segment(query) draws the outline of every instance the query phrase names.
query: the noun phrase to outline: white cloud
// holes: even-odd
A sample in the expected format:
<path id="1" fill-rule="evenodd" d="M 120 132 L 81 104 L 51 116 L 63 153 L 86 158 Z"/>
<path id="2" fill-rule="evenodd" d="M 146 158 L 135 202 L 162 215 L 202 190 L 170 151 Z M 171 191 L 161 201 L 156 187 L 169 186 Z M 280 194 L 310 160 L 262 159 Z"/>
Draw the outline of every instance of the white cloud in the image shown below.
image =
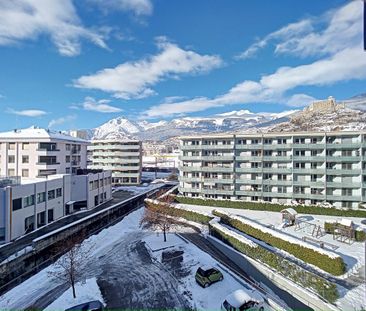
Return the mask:
<path id="1" fill-rule="evenodd" d="M 85 110 L 98 112 L 103 113 L 113 113 L 120 112 L 123 110 L 119 108 L 111 105 L 109 105 L 110 101 L 106 99 L 96 100 L 92 97 L 85 97 L 84 101 L 82 104 L 78 105 L 72 105 L 68 108 L 75 109 L 80 109 L 80 108 Z"/>
<path id="2" fill-rule="evenodd" d="M 36 109 L 20 110 L 15 110 L 11 108 L 9 108 L 5 111 L 8 113 L 17 115 L 21 116 L 32 117 L 38 117 L 46 115 L 48 113 L 45 111 Z"/>
<path id="3" fill-rule="evenodd" d="M 89 0 L 90 2 L 98 4 L 103 10 L 113 10 L 128 11 L 132 11 L 136 16 L 151 15 L 153 11 L 153 6 L 151 1 L 149 0 Z"/>
<path id="4" fill-rule="evenodd" d="M 263 75 L 259 81 L 244 81 L 233 87 L 226 93 L 213 98 L 199 97 L 188 100 L 165 103 L 151 107 L 143 115 L 148 118 L 155 118 L 159 116 L 167 116 L 178 115 L 205 110 L 205 109 L 227 105 L 253 103 L 281 103 L 291 106 L 301 107 L 308 104 L 315 99 L 307 94 L 288 94 L 291 90 L 305 86 L 323 86 L 354 79 L 366 80 L 366 58 L 362 46 L 362 1 L 353 1 L 338 9 L 324 14 L 329 22 L 325 29 L 303 36 L 304 40 L 310 40 L 310 38 L 317 38 L 309 48 L 301 53 L 310 54 L 313 50 L 315 55 L 320 49 L 322 58 L 313 62 L 293 67 L 281 67 L 271 74 Z M 304 35 L 308 29 L 312 29 L 307 19 L 304 23 L 291 24 L 266 37 L 262 43 L 258 43 L 257 47 L 266 45 L 271 38 L 293 38 L 297 30 Z M 303 43 L 299 34 L 297 43 L 292 45 L 292 49 L 286 47 L 286 52 L 296 54 L 300 53 L 300 47 Z M 248 55 L 256 52 L 256 46 Z M 285 51 L 283 45 L 277 50 Z M 339 36 L 336 38 L 337 28 Z M 336 43 L 330 43 L 334 39 Z"/>
<path id="5" fill-rule="evenodd" d="M 49 122 L 48 127 L 48 128 L 52 128 L 57 125 L 61 125 L 68 122 L 74 121 L 76 119 L 76 115 L 70 115 L 62 117 L 55 119 L 53 119 Z"/>
<path id="6" fill-rule="evenodd" d="M 17 44 L 24 40 L 33 40 L 42 35 L 47 35 L 55 45 L 61 55 L 68 56 L 74 56 L 80 54 L 81 50 L 81 40 L 85 39 L 103 48 L 107 48 L 102 35 L 94 31 L 83 26 L 78 16 L 75 8 L 71 0 L 53 1 L 55 0 L 14 0 L 12 1 L 0 1 L 0 45 L 10 45 Z"/>
<path id="7" fill-rule="evenodd" d="M 108 68 L 101 70 L 94 74 L 80 77 L 74 83 L 75 87 L 100 90 L 111 93 L 117 98 L 127 99 L 148 97 L 156 93 L 150 87 L 167 78 L 175 78 L 185 74 L 197 74 L 207 72 L 222 65 L 222 61 L 220 57 L 213 55 L 201 55 L 195 52 L 189 50 L 185 50 L 174 44 L 169 42 L 164 38 L 157 38 L 157 45 L 160 52 L 156 55 L 133 62 L 128 62 L 121 64 L 114 68 Z"/>
<path id="8" fill-rule="evenodd" d="M 238 56 L 238 58 L 248 58 L 253 56 L 261 49 L 265 47 L 272 42 L 275 44 L 275 52 L 278 54 L 291 54 L 303 57 L 333 54 L 347 47 L 357 44 L 362 38 L 362 0 L 354 0 L 340 8 L 326 12 L 323 16 L 314 18 L 308 18 L 295 23 L 290 24 L 266 36 L 262 39 L 256 42 Z"/>

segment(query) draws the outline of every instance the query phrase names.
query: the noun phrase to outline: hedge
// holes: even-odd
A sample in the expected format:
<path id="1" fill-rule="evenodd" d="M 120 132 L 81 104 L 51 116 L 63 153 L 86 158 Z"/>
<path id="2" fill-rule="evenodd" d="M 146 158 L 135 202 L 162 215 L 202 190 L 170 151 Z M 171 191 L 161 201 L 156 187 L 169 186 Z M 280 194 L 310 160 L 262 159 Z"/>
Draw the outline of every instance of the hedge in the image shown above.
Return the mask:
<path id="1" fill-rule="evenodd" d="M 366 232 L 363 230 L 355 230 L 355 241 L 359 242 L 363 242 L 366 241 Z M 324 224 L 324 228 L 326 233 L 333 234 L 334 232 L 335 227 L 336 223 L 332 222 L 325 222 Z"/>
<path id="2" fill-rule="evenodd" d="M 176 201 L 180 203 L 187 204 L 227 208 L 246 209 L 250 210 L 267 211 L 279 212 L 289 206 L 284 205 L 280 204 L 257 202 L 236 201 L 224 200 L 205 199 L 195 198 L 190 198 L 181 196 L 177 196 Z M 327 208 L 316 206 L 307 206 L 301 205 L 299 206 L 290 206 L 294 209 L 301 214 L 326 215 L 333 216 L 366 218 L 366 210 L 342 210 L 334 208 Z"/>
<path id="3" fill-rule="evenodd" d="M 186 219 L 186 220 L 196 222 L 207 225 L 214 218 L 200 213 L 188 210 L 175 208 L 171 206 L 165 206 L 165 209 L 164 209 L 167 213 L 168 214 L 174 217 L 180 217 Z M 145 201 L 145 205 L 146 203 L 149 207 L 153 207 L 153 203 L 146 200 Z"/>
<path id="4" fill-rule="evenodd" d="M 225 233 L 217 228 L 210 225 L 210 231 L 211 235 L 221 240 L 238 251 L 251 258 L 257 261 L 259 261 L 267 265 L 277 271 L 278 273 L 291 280 L 302 287 L 311 289 L 330 303 L 334 303 L 339 297 L 337 285 L 321 277 L 310 272 L 274 253 L 258 245 L 257 247 L 252 247 Z"/>
<path id="5" fill-rule="evenodd" d="M 309 248 L 303 245 L 293 243 L 279 237 L 263 231 L 239 220 L 232 218 L 226 214 L 222 213 L 219 211 L 213 210 L 213 215 L 221 217 L 221 222 L 259 240 L 264 242 L 277 248 L 285 251 L 293 255 L 304 262 L 314 265 L 327 272 L 331 273 L 333 275 L 343 275 L 346 271 L 346 266 L 343 260 L 340 256 L 333 258 L 324 253 L 319 252 L 309 247 Z"/>

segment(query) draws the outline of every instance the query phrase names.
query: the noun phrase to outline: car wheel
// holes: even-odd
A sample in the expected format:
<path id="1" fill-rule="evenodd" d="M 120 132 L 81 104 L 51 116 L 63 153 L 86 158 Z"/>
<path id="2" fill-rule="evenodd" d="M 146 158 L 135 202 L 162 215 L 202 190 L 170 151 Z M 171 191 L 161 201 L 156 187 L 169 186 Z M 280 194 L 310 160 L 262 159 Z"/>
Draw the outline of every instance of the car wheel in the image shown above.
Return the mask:
<path id="1" fill-rule="evenodd" d="M 219 279 L 219 281 L 222 281 L 223 280 L 223 276 L 222 275 Z"/>
<path id="2" fill-rule="evenodd" d="M 260 311 L 264 311 L 264 307 L 260 307 L 259 310 Z"/>
<path id="3" fill-rule="evenodd" d="M 205 283 L 204 286 L 204 288 L 207 288 L 210 284 L 209 283 Z"/>

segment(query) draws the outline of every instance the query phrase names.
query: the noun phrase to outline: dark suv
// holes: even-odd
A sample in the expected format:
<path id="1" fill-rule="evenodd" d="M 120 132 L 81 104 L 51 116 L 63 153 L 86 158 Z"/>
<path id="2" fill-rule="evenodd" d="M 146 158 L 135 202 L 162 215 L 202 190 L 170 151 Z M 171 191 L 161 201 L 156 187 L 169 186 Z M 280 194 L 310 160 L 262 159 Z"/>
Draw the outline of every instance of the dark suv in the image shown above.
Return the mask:
<path id="1" fill-rule="evenodd" d="M 214 268 L 210 267 L 199 267 L 195 275 L 195 280 L 196 278 L 197 283 L 203 287 L 207 287 L 209 286 L 213 283 L 223 280 L 223 276 L 221 272 L 218 270 Z"/>

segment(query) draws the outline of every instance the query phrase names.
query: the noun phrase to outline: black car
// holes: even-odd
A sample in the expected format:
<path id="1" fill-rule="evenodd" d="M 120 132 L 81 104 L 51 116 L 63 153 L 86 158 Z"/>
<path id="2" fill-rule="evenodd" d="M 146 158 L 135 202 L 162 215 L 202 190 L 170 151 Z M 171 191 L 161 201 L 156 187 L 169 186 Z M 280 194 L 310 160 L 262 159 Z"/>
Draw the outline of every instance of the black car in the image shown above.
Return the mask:
<path id="1" fill-rule="evenodd" d="M 84 311 L 102 311 L 104 306 L 103 305 L 100 301 L 96 300 L 97 301 L 91 301 L 78 305 L 72 307 L 65 310 L 66 311 L 77 311 L 75 310 Z"/>

